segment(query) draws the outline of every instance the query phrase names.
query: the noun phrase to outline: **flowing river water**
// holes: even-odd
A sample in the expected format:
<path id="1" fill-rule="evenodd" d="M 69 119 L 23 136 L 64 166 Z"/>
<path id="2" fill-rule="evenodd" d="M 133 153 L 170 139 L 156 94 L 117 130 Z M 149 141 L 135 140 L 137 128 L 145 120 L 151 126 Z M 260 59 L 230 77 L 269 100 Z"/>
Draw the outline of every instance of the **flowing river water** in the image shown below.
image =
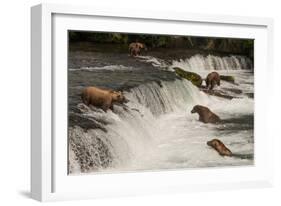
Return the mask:
<path id="1" fill-rule="evenodd" d="M 100 49 L 79 47 L 70 49 L 69 53 L 68 76 L 68 101 L 69 115 L 68 120 L 69 139 L 68 169 L 70 174 L 102 172 L 153 170 L 226 166 L 254 165 L 254 80 L 253 65 L 251 60 L 243 56 L 224 54 L 226 55 L 205 54 L 195 51 L 177 58 L 174 52 L 167 49 L 158 53 L 148 53 L 136 58 L 130 57 L 127 52 L 120 52 L 109 49 Z M 187 71 L 192 71 L 204 77 L 210 72 L 215 70 L 221 74 L 235 76 L 235 85 L 222 80 L 220 87 L 215 88 L 229 95 L 237 97 L 230 100 L 208 95 L 201 91 L 190 82 L 177 76 L 172 67 L 179 67 Z M 81 90 L 87 86 L 93 86 L 109 88 L 116 90 L 122 90 L 125 96 L 130 101 L 125 105 L 114 105 L 114 113 L 110 110 L 104 113 L 101 109 L 91 106 L 89 107 L 83 104 L 80 97 Z M 198 121 L 198 115 L 190 112 L 196 104 L 207 106 L 222 119 L 222 123 L 216 124 L 205 124 Z M 233 153 L 234 157 L 222 157 L 205 143 L 214 138 L 220 139 Z"/>

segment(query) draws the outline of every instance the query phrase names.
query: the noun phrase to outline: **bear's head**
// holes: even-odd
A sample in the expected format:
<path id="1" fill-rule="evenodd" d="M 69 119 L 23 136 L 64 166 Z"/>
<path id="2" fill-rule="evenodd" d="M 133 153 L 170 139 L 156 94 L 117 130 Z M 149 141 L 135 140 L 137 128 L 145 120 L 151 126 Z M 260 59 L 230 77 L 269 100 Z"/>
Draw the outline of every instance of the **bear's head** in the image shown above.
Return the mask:
<path id="1" fill-rule="evenodd" d="M 141 43 L 136 43 L 136 46 L 140 49 L 148 50 L 147 49 L 147 48 L 145 44 Z"/>
<path id="2" fill-rule="evenodd" d="M 196 105 L 196 107 L 195 105 L 191 111 L 191 113 L 195 113 L 199 111 L 200 109 L 200 105 Z"/>
<path id="3" fill-rule="evenodd" d="M 207 144 L 208 146 L 217 147 L 219 146 L 220 142 L 218 139 L 214 139 L 212 140 L 207 142 Z"/>
<path id="4" fill-rule="evenodd" d="M 123 103 L 127 103 L 128 101 L 125 97 L 122 92 L 118 91 L 111 91 L 112 98 L 113 102 Z"/>
<path id="5" fill-rule="evenodd" d="M 218 139 L 214 139 L 212 140 L 207 142 L 207 145 L 212 147 L 216 149 L 220 154 L 220 155 L 225 156 L 231 156 L 233 155 L 231 151 Z"/>

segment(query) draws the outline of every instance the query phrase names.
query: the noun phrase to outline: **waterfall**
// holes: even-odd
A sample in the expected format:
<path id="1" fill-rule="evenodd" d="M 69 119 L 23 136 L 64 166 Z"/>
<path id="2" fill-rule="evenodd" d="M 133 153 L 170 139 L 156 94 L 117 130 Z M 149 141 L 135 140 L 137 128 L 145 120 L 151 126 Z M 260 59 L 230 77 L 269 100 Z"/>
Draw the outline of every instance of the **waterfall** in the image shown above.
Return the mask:
<path id="1" fill-rule="evenodd" d="M 212 55 L 203 56 L 198 54 L 184 60 L 177 61 L 173 61 L 172 63 L 172 67 L 179 67 L 184 69 L 188 71 L 208 70 L 251 70 L 253 69 L 253 65 L 252 61 L 248 58 L 244 56 L 242 56 L 234 55 L 221 57 Z"/>
<path id="2" fill-rule="evenodd" d="M 90 129 L 86 131 L 78 126 L 69 129 L 70 148 L 69 163 L 69 167 L 70 173 L 74 173 L 78 171 L 83 172 L 88 172 L 100 170 L 109 167 L 113 168 L 125 166 L 131 164 L 130 160 L 135 160 L 139 158 L 143 158 L 144 153 L 149 151 L 150 146 L 157 136 L 160 131 L 156 122 L 159 116 L 165 114 L 175 112 L 189 113 L 193 106 L 198 103 L 204 104 L 208 102 L 210 97 L 201 92 L 187 80 L 177 80 L 173 81 L 163 82 L 157 83 L 153 82 L 136 87 L 125 93 L 125 95 L 129 100 L 128 106 L 124 107 L 116 105 L 113 113 L 110 109 L 106 113 L 101 110 L 91 106 L 89 107 L 83 104 L 77 105 L 83 117 L 91 120 L 93 124 L 103 121 L 106 131 L 99 129 Z M 77 168 L 81 168 L 79 171 Z"/>
<path id="3" fill-rule="evenodd" d="M 98 108 L 78 103 L 77 110 L 71 113 L 78 124 L 69 127 L 69 153 L 68 168 L 70 174 L 95 172 L 99 171 L 106 172 L 127 170 L 148 169 L 195 167 L 226 165 L 233 165 L 252 164 L 251 160 L 239 161 L 235 159 L 224 159 L 217 162 L 217 154 L 206 148 L 206 141 L 220 134 L 225 143 L 233 144 L 233 148 L 247 154 L 253 152 L 253 133 L 249 121 L 253 115 L 253 101 L 244 94 L 253 92 L 253 75 L 246 71 L 244 75 L 243 70 L 248 70 L 254 69 L 251 60 L 246 57 L 238 56 L 227 56 L 225 57 L 196 55 L 185 60 L 173 61 L 171 67 L 179 67 L 185 70 L 197 72 L 201 75 L 212 70 L 221 70 L 220 73 L 232 71 L 242 92 L 240 98 L 230 101 L 207 95 L 185 79 L 178 79 L 171 81 L 151 81 L 129 89 L 124 94 L 129 101 L 126 105 L 114 105 L 114 111 L 109 110 L 105 112 Z M 225 119 L 238 118 L 246 118 L 245 123 L 238 120 L 231 124 L 229 131 L 225 124 L 220 128 L 210 125 L 205 125 L 198 122 L 198 116 L 190 113 L 193 106 L 199 104 L 207 106 Z M 240 128 L 244 124 L 251 129 L 237 133 L 237 127 Z M 153 61 L 155 67 L 164 67 L 156 64 L 167 64 L 162 61 Z M 239 86 L 228 83 L 224 83 L 230 90 Z"/>
<path id="4" fill-rule="evenodd" d="M 127 95 L 132 102 L 134 102 L 134 107 L 139 105 L 144 106 L 150 110 L 152 114 L 158 116 L 162 114 L 173 112 L 180 110 L 184 110 L 191 105 L 199 101 L 207 102 L 208 97 L 202 92 L 198 91 L 198 89 L 187 80 L 176 80 L 172 82 L 165 82 L 157 83 L 153 82 L 148 84 L 141 85 L 137 87 L 132 89 Z"/>

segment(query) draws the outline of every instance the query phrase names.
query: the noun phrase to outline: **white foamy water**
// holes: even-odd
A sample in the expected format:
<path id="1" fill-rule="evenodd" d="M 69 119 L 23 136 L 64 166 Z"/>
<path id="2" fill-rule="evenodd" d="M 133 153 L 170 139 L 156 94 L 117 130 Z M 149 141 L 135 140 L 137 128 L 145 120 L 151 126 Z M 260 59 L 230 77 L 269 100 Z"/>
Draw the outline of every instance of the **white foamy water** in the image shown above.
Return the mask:
<path id="1" fill-rule="evenodd" d="M 163 68 L 169 67 L 172 72 L 172 68 L 177 67 L 179 67 L 186 70 L 187 71 L 192 71 L 196 72 L 201 71 L 206 71 L 206 72 L 214 70 L 251 70 L 253 69 L 253 65 L 252 61 L 248 58 L 244 56 L 234 55 L 221 57 L 217 56 L 211 55 L 210 54 L 206 56 L 199 54 L 198 54 L 189 58 L 177 60 L 172 61 L 172 65 L 168 65 L 166 61 L 159 58 L 154 57 L 150 56 L 138 56 L 138 59 L 145 62 L 150 63 L 154 66 L 156 67 Z"/>
<path id="2" fill-rule="evenodd" d="M 183 68 L 189 71 L 198 71 L 223 70 L 251 70 L 253 67 L 252 62 L 249 58 L 242 56 L 233 55 L 229 56 L 221 57 L 210 55 L 205 56 L 198 54 L 184 60 L 177 61 L 173 61 L 172 67 L 178 67 Z"/>
<path id="3" fill-rule="evenodd" d="M 137 56 L 138 59 L 140 59 L 140 61 L 148 63 L 150 63 L 155 67 L 166 68 L 168 66 L 166 62 L 163 60 L 162 59 L 151 56 Z"/>
<path id="4" fill-rule="evenodd" d="M 69 130 L 71 137 L 76 140 L 80 136 L 84 136 L 78 140 L 88 153 L 83 155 L 76 151 L 70 154 L 70 173 L 90 172 L 127 171 L 160 169 L 194 168 L 203 167 L 249 165 L 253 164 L 254 145 L 252 120 L 254 100 L 248 97 L 246 93 L 253 93 L 253 74 L 246 71 L 243 65 L 243 61 L 236 62 L 234 58 L 229 57 L 217 60 L 222 67 L 219 73 L 233 75 L 238 85 L 222 82 L 220 88 L 229 94 L 234 95 L 229 89 L 240 89 L 242 93 L 236 94 L 237 98 L 230 100 L 206 95 L 186 80 L 179 80 L 157 83 L 149 83 L 137 86 L 124 94 L 130 100 L 126 108 L 119 106 L 114 106 L 114 113 L 110 110 L 106 113 L 94 107 L 89 108 L 84 105 L 78 105 L 83 115 L 103 126 L 107 130 L 93 129 L 86 131 L 77 126 Z M 195 71 L 204 76 L 215 67 L 208 63 L 210 67 L 205 70 L 203 65 L 207 64 L 213 57 L 203 57 L 197 56 L 185 61 L 173 62 L 173 66 L 179 66 L 186 70 Z M 198 122 L 198 115 L 189 113 L 196 104 L 207 106 L 226 122 L 216 125 Z M 222 157 L 205 143 L 214 138 L 219 138 L 237 156 L 231 157 Z"/>

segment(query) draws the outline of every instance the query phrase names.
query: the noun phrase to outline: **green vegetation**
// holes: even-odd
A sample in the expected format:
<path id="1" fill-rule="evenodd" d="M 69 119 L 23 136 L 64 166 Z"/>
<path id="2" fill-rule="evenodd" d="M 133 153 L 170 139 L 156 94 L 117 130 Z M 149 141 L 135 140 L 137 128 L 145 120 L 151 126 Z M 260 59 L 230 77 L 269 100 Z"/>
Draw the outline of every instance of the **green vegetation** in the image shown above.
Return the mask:
<path id="1" fill-rule="evenodd" d="M 178 67 L 174 67 L 176 68 L 172 68 L 175 70 L 176 74 L 183 78 L 184 78 L 192 82 L 192 84 L 193 84 L 198 87 L 201 87 L 202 81 L 202 80 L 201 76 L 193 72 L 189 72 L 182 69 Z"/>
<path id="2" fill-rule="evenodd" d="M 191 82 L 192 82 L 192 84 L 200 88 L 201 88 L 202 82 L 203 80 L 201 76 L 193 72 L 186 71 L 178 67 L 175 67 L 173 68 L 176 74 L 182 78 L 186 79 Z M 235 78 L 233 76 L 225 75 L 220 75 L 220 79 L 224 81 L 226 81 L 235 84 Z"/>
<path id="3" fill-rule="evenodd" d="M 93 32 L 89 32 L 69 31 L 69 39 L 71 42 L 76 41 L 85 41 L 99 43 L 106 43 L 121 44 L 128 45 L 129 43 L 138 41 L 139 42 L 144 43 L 150 48 L 177 48 L 198 49 L 208 51 L 224 52 L 231 53 L 247 55 L 249 57 L 253 59 L 254 40 L 248 39 L 221 38 L 201 37 L 179 36 L 157 35 L 136 34 L 114 33 Z"/>
<path id="4" fill-rule="evenodd" d="M 234 84 L 235 82 L 235 80 L 233 76 L 220 75 L 220 79 Z"/>

